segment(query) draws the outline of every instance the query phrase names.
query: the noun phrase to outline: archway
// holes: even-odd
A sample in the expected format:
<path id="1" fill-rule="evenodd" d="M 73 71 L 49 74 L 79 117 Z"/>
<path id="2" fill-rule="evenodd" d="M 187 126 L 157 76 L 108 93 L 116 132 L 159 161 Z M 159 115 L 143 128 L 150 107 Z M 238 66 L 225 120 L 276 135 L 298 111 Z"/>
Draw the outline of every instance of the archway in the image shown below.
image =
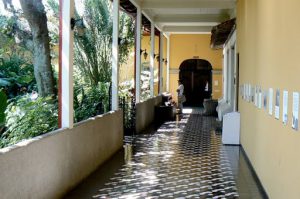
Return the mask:
<path id="1" fill-rule="evenodd" d="M 199 106 L 197 107 L 203 106 L 203 100 L 211 97 L 212 89 L 212 68 L 211 64 L 207 60 L 199 59 L 189 59 L 184 61 L 183 61 L 180 66 L 179 78 L 182 80 L 184 87 L 184 91 L 186 98 L 186 102 L 183 104 L 186 106 Z"/>

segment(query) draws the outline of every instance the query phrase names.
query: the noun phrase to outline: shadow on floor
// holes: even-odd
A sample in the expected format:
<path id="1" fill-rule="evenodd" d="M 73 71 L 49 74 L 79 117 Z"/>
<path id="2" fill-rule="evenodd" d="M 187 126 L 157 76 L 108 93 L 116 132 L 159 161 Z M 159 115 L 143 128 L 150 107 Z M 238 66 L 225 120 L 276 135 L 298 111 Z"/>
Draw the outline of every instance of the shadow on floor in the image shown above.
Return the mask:
<path id="1" fill-rule="evenodd" d="M 123 149 L 118 152 L 110 159 L 107 161 L 88 177 L 80 183 L 77 187 L 67 194 L 64 198 L 69 199 L 77 199 L 92 198 L 96 195 L 99 188 L 104 187 L 106 182 L 121 168 L 124 163 L 124 149 Z"/>
<path id="2" fill-rule="evenodd" d="M 124 149 L 121 150 L 108 161 L 73 190 L 64 197 L 66 198 L 79 199 L 86 198 L 173 198 L 179 197 L 188 198 L 227 198 L 258 199 L 263 198 L 260 187 L 256 183 L 243 154 L 238 146 L 226 146 L 222 145 L 220 132 L 216 131 L 216 118 L 212 117 L 202 116 L 202 109 L 193 110 L 188 114 L 184 114 L 180 116 L 180 120 L 166 122 L 159 129 L 151 128 L 147 129 L 147 134 L 143 134 L 132 137 L 125 137 L 124 143 Z"/>

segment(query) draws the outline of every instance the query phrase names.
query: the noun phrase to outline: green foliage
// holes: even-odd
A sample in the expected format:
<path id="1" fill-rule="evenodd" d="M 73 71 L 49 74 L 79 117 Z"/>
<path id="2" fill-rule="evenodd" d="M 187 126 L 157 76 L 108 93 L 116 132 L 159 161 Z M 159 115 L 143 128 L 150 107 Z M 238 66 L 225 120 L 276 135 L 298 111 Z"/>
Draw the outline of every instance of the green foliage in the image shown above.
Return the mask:
<path id="1" fill-rule="evenodd" d="M 151 75 L 150 71 L 145 70 L 141 72 L 141 97 L 140 95 L 141 101 L 145 101 L 150 98 L 151 94 L 150 96 L 150 79 L 151 79 L 150 75 Z"/>
<path id="2" fill-rule="evenodd" d="M 8 59 L 2 59 L 2 62 L 0 62 L 0 88 L 4 89 L 8 95 L 9 98 L 12 98 L 30 91 L 36 88 L 36 84 L 34 76 L 33 67 L 33 65 L 29 64 L 21 58 L 17 56 L 13 56 Z"/>
<path id="3" fill-rule="evenodd" d="M 46 7 L 47 7 L 49 6 L 53 12 L 56 17 L 59 17 L 59 2 L 56 0 L 48 0 L 47 3 Z"/>
<path id="4" fill-rule="evenodd" d="M 132 100 L 134 96 L 134 81 L 132 80 L 133 81 L 128 81 L 122 82 L 119 86 L 119 91 L 118 95 L 120 98 L 119 100 L 120 108 L 123 109 L 124 123 L 125 131 L 131 129 L 132 116 L 131 112 L 132 106 Z"/>
<path id="5" fill-rule="evenodd" d="M 81 16 L 84 18 L 86 27 L 84 36 L 75 35 L 75 53 L 74 51 L 75 59 L 75 67 L 77 67 L 87 82 L 94 86 L 98 84 L 98 82 L 107 82 L 110 80 L 111 68 L 111 52 L 112 30 L 112 23 L 108 5 L 108 1 L 104 0 L 88 0 L 84 2 L 84 16 Z"/>
<path id="6" fill-rule="evenodd" d="M 57 100 L 50 97 L 45 98 L 39 97 L 36 99 L 31 99 L 31 95 L 27 94 L 20 97 L 16 100 L 10 102 L 5 113 L 6 113 L 7 117 L 6 116 L 7 123 L 6 121 L 7 130 L 1 136 L 0 143 L 0 147 L 4 147 L 9 145 L 14 144 L 22 140 L 34 137 L 45 133 L 57 129 L 58 125 L 58 111 Z"/>
<path id="7" fill-rule="evenodd" d="M 0 33 L 7 35 L 12 35 L 13 31 L 14 31 L 13 29 L 13 25 L 15 20 L 11 17 L 7 17 L 7 16 L 0 15 Z"/>
<path id="8" fill-rule="evenodd" d="M 83 2 L 84 11 L 83 16 L 79 16 L 76 11 L 76 18 L 83 18 L 86 27 L 84 35 L 77 35 L 75 31 L 74 54 L 74 78 L 75 82 L 74 91 L 74 99 L 75 123 L 93 116 L 107 112 L 109 109 L 109 83 L 111 79 L 111 63 L 112 41 L 112 15 L 110 2 L 106 0 L 87 0 Z M 121 11 L 120 20 L 120 34 L 121 42 L 119 47 L 120 57 L 120 63 L 124 63 L 127 59 L 129 53 L 129 49 L 134 45 L 134 24 L 132 18 L 131 18 Z"/>
<path id="9" fill-rule="evenodd" d="M 48 0 L 46 4 L 45 2 L 45 8 L 47 11 L 47 21 L 49 33 L 50 41 L 50 45 L 55 46 L 55 45 L 59 45 L 59 33 L 58 35 L 59 29 L 59 4 L 58 0 Z M 51 53 L 51 57 L 53 58 L 57 58 L 58 56 L 58 52 L 52 50 Z"/>
<path id="10" fill-rule="evenodd" d="M 0 15 L 0 39 L 1 53 L 1 57 L 8 56 L 16 55 L 23 56 L 26 54 L 31 56 L 31 58 L 33 54 L 32 52 L 33 46 L 32 39 L 32 35 L 29 29 L 28 27 L 27 29 L 28 24 L 26 22 L 22 21 L 22 15 L 18 12 L 13 12 L 10 16 L 6 16 Z"/>
<path id="11" fill-rule="evenodd" d="M 75 59 L 74 63 L 80 74 L 85 81 L 86 82 L 95 87 L 99 82 L 109 82 L 111 77 L 111 64 L 112 42 L 112 15 L 110 2 L 106 0 L 86 0 L 84 3 L 84 15 L 79 17 L 83 17 L 86 27 L 84 36 L 75 35 L 74 51 Z M 120 16 L 120 36 L 122 40 L 120 47 L 120 63 L 126 62 L 129 50 L 133 45 L 134 41 L 134 24 L 132 19 L 123 12 Z"/>
<path id="12" fill-rule="evenodd" d="M 145 101 L 150 98 L 150 71 L 146 71 L 146 70 L 141 72 L 141 97 L 140 95 L 141 101 Z M 119 94 L 117 94 L 121 97 L 126 97 L 124 98 L 130 97 L 133 95 L 134 85 L 134 81 L 133 79 L 130 81 L 126 81 L 121 83 L 119 87 Z"/>
<path id="13" fill-rule="evenodd" d="M 109 111 L 109 83 L 103 83 L 99 82 L 97 86 L 93 87 L 90 87 L 90 86 L 86 84 L 85 85 L 79 84 L 81 85 L 75 84 L 74 89 L 74 106 L 75 118 L 75 122 L 78 122 L 89 118 L 106 112 Z"/>
<path id="14" fill-rule="evenodd" d="M 1 131 L 5 124 L 5 112 L 7 105 L 7 97 L 4 91 L 2 90 L 0 90 L 0 134 L 1 132 Z"/>
<path id="15" fill-rule="evenodd" d="M 125 13 L 124 12 L 120 12 L 119 21 L 119 25 L 120 35 L 121 41 L 119 47 L 119 60 L 120 64 L 126 63 L 130 52 L 134 44 L 135 37 L 135 33 L 134 28 L 135 30 L 135 24 L 134 20 Z"/>
<path id="16" fill-rule="evenodd" d="M 0 89 L 6 93 L 9 100 L 5 113 L 3 108 L 6 101 L 0 92 L 0 124 L 5 115 L 5 131 L 2 135 L 0 125 L 0 148 L 16 143 L 19 141 L 37 136 L 53 130 L 58 127 L 58 104 L 56 99 L 39 97 L 36 99 L 31 99 L 31 92 L 37 90 L 34 74 L 32 46 L 33 48 L 32 35 L 29 27 L 21 12 L 18 11 L 7 16 L 0 15 Z M 84 5 L 84 12 L 82 17 L 77 14 L 76 18 L 83 18 L 86 26 L 86 31 L 84 35 L 80 37 L 75 31 L 75 37 L 74 46 L 75 50 L 74 57 L 74 104 L 75 122 L 81 121 L 105 112 L 109 111 L 109 88 L 111 77 L 112 26 L 112 10 L 110 1 L 104 0 L 86 0 L 82 1 Z M 125 63 L 129 54 L 129 50 L 133 47 L 134 41 L 134 20 L 121 11 L 120 16 L 120 34 L 121 42 L 119 46 L 120 58 L 120 63 Z M 55 48 L 58 43 L 59 7 L 58 0 L 48 0 L 42 2 L 45 4 L 51 47 Z M 57 51 L 51 50 L 51 58 L 57 58 Z"/>

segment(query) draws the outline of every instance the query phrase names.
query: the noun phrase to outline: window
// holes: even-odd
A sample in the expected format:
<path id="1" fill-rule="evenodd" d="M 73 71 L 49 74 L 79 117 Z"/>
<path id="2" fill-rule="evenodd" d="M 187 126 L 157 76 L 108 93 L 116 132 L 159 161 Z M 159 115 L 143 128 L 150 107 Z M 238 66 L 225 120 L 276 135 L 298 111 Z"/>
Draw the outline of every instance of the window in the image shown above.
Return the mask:
<path id="1" fill-rule="evenodd" d="M 58 40 L 59 14 L 59 4 L 58 0 L 51 0 L 32 3 L 32 0 L 26 1 L 0 1 L 0 103 L 0 147 L 4 147 L 18 142 L 22 140 L 37 136 L 47 132 L 52 131 L 58 128 L 58 99 L 57 95 L 58 54 L 59 44 Z"/>

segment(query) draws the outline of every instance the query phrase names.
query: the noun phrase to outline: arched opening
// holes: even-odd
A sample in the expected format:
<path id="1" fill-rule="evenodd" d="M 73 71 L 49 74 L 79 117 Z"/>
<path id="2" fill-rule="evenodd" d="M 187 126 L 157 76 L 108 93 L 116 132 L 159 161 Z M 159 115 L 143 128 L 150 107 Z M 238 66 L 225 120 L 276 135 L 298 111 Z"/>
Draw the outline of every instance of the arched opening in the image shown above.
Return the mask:
<path id="1" fill-rule="evenodd" d="M 183 61 L 180 66 L 179 78 L 182 80 L 184 87 L 184 91 L 186 98 L 186 102 L 183 104 L 186 106 L 196 106 L 198 107 L 203 106 L 203 100 L 209 98 L 211 98 L 212 88 L 212 68 L 211 64 L 207 60 L 199 59 L 190 59 Z"/>

